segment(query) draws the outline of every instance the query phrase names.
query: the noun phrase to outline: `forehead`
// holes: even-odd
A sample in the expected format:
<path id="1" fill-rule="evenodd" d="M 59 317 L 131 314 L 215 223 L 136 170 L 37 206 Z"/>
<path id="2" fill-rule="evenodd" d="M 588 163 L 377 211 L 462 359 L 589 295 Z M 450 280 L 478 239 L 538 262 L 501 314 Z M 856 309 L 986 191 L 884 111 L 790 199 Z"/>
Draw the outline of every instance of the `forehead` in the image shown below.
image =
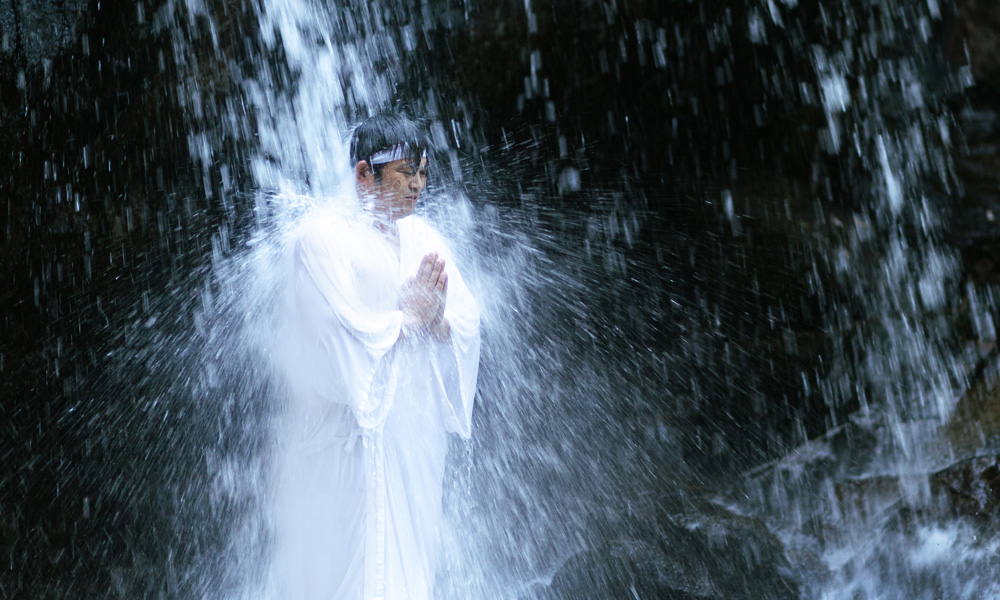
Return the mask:
<path id="1" fill-rule="evenodd" d="M 386 163 L 386 167 L 395 170 L 405 170 L 411 168 L 413 162 L 408 159 L 401 159 Z M 426 168 L 428 161 L 427 156 L 421 158 L 419 165 L 419 168 Z"/>

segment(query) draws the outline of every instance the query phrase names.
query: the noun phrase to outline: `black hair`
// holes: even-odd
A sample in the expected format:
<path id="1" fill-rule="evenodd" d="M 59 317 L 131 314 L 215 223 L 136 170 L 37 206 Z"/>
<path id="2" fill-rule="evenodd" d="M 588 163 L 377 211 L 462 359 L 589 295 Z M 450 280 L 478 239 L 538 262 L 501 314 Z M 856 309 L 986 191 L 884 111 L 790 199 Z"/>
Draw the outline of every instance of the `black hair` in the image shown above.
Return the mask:
<path id="1" fill-rule="evenodd" d="M 408 161 L 419 164 L 428 144 L 423 128 L 415 121 L 401 114 L 385 112 L 375 115 L 362 122 L 352 133 L 350 145 L 350 156 L 352 167 L 363 161 L 367 162 L 377 180 L 381 180 L 381 170 L 384 165 L 371 165 L 371 157 L 377 153 L 394 147 L 400 144 L 406 144 L 409 151 Z"/>

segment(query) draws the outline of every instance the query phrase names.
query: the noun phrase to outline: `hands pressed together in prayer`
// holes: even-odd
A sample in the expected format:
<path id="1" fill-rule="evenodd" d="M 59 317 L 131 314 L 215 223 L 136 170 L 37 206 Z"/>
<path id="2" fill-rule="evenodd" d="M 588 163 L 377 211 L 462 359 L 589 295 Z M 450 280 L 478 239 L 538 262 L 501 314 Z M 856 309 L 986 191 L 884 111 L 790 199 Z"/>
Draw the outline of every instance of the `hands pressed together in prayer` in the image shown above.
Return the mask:
<path id="1" fill-rule="evenodd" d="M 407 279 L 403 286 L 400 302 L 400 307 L 404 315 L 403 325 L 401 336 L 411 332 L 427 332 L 440 342 L 446 341 L 450 334 L 450 327 L 444 314 L 447 294 L 447 274 L 444 269 L 445 265 L 444 259 L 439 258 L 435 251 L 424 256 L 414 277 Z"/>

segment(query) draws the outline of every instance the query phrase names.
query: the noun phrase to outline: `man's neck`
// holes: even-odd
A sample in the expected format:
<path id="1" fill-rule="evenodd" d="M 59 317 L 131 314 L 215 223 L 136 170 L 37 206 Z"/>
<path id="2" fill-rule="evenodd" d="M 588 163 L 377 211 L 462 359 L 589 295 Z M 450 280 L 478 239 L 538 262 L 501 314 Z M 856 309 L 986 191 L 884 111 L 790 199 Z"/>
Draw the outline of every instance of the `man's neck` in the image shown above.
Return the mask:
<path id="1" fill-rule="evenodd" d="M 378 202 L 372 199 L 365 197 L 364 193 L 360 191 L 362 211 L 371 217 L 371 224 L 374 229 L 391 241 L 398 241 L 398 231 L 397 222 L 400 217 L 393 215 L 390 209 L 384 206 L 380 206 Z"/>
<path id="2" fill-rule="evenodd" d="M 373 221 L 373 227 L 380 232 L 387 235 L 398 236 L 398 232 L 397 221 L 394 219 L 387 219 L 377 215 Z"/>
<path id="3" fill-rule="evenodd" d="M 399 230 L 395 219 L 390 220 L 385 218 L 380 215 L 376 215 L 372 223 L 373 228 L 378 232 L 380 236 L 394 248 L 398 248 L 399 244 Z"/>

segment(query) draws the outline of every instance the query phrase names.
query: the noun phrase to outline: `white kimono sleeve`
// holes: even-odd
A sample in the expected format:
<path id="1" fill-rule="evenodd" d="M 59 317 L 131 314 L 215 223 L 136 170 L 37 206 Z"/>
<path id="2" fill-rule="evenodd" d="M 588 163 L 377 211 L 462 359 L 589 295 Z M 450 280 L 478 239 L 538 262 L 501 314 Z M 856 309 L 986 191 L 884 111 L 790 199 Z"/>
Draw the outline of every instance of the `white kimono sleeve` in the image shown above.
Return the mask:
<path id="1" fill-rule="evenodd" d="M 404 314 L 400 310 L 376 311 L 365 306 L 360 299 L 357 279 L 349 254 L 342 246 L 344 240 L 332 241 L 314 230 L 300 237 L 294 247 L 294 279 L 296 304 L 303 336 L 307 342 L 302 357 L 302 372 L 312 389 L 322 400 L 348 405 L 362 428 L 374 428 L 383 421 L 390 408 L 392 392 L 386 389 L 391 366 L 389 353 L 399 337 Z"/>
<path id="2" fill-rule="evenodd" d="M 468 439 L 471 435 L 472 414 L 477 382 L 481 340 L 480 335 L 480 317 L 478 305 L 455 266 L 455 262 L 443 242 L 436 244 L 447 263 L 445 270 L 448 274 L 448 291 L 445 315 L 450 325 L 450 340 L 437 344 L 435 365 L 446 398 L 442 409 L 446 429 Z"/>

